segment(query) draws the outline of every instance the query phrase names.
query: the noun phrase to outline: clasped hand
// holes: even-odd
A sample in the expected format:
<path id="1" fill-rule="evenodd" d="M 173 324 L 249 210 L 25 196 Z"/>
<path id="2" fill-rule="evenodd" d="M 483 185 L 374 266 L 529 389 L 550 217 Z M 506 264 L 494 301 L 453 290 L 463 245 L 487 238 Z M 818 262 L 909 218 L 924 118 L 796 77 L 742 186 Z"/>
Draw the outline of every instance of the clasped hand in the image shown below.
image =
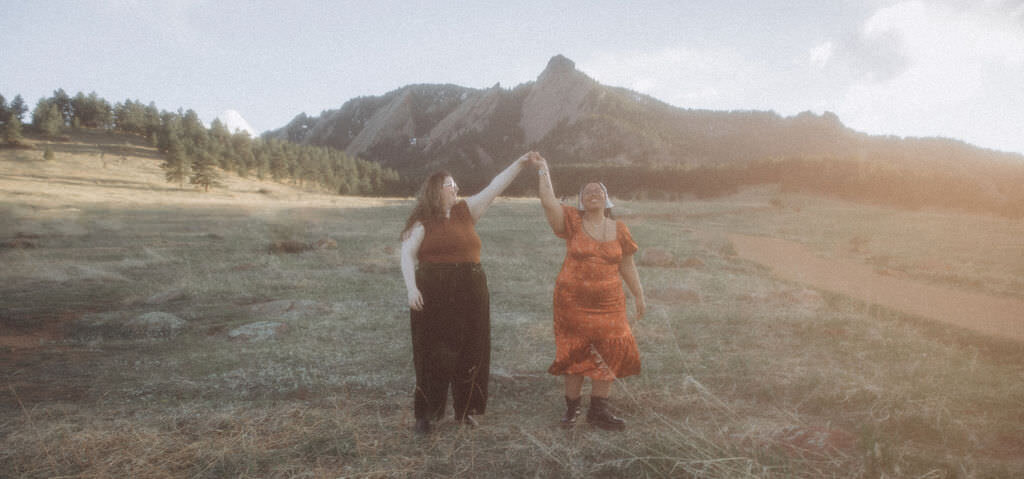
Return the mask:
<path id="1" fill-rule="evenodd" d="M 536 169 L 547 169 L 547 162 L 538 152 L 534 151 L 530 151 L 527 155 L 527 162 Z"/>

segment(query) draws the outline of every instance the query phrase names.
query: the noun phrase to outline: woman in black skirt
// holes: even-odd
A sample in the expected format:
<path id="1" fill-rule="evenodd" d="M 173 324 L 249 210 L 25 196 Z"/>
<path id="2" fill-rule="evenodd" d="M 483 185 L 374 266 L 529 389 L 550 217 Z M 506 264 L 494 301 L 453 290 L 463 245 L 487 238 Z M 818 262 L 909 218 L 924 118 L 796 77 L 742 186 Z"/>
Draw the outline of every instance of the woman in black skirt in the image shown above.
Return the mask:
<path id="1" fill-rule="evenodd" d="M 452 389 L 455 419 L 465 424 L 475 425 L 472 415 L 484 414 L 486 407 L 490 357 L 490 321 L 489 298 L 486 277 L 480 265 L 481 242 L 474 227 L 496 197 L 504 191 L 528 162 L 528 155 L 523 155 L 495 177 L 482 191 L 461 201 L 458 196 L 458 186 L 448 172 L 435 173 L 427 179 L 401 235 L 401 268 L 408 294 L 416 384 L 414 395 L 415 433 L 429 434 L 432 421 L 444 416 L 448 388 Z"/>

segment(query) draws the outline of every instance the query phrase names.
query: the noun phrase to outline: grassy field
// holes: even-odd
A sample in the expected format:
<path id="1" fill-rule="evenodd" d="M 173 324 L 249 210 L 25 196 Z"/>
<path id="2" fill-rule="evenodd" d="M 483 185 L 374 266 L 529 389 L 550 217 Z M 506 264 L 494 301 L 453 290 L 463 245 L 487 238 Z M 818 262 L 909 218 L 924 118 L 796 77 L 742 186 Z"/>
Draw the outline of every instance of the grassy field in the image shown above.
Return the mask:
<path id="1" fill-rule="evenodd" d="M 410 200 L 343 198 L 235 177 L 208 194 L 165 184 L 151 150 L 140 144 L 98 136 L 55 145 L 57 160 L 43 162 L 40 150 L 0 150 L 0 320 L 6 340 L 0 347 L 0 477 L 1021 477 L 1024 473 L 1024 346 L 977 335 L 772 277 L 770 270 L 734 256 L 727 233 L 773 236 L 800 242 L 827 257 L 855 258 L 909 279 L 1013 298 L 1024 298 L 1024 224 L 1018 221 L 934 211 L 909 212 L 779 193 L 771 188 L 755 188 L 716 201 L 620 202 L 619 212 L 642 248 L 662 248 L 676 257 L 676 267 L 639 267 L 649 304 L 648 318 L 633 325 L 644 363 L 644 373 L 615 384 L 612 402 L 629 423 L 626 433 L 556 427 L 562 409 L 561 380 L 545 373 L 554 353 L 550 314 L 553 283 L 564 253 L 563 243 L 549 232 L 536 199 L 500 199 L 478 225 L 492 297 L 492 396 L 479 428 L 464 429 L 446 420 L 430 438 L 411 435 L 413 375 L 407 311 L 397 258 L 397 235 L 411 207 Z M 274 242 L 317 243 L 322 245 L 297 254 L 270 252 Z"/>

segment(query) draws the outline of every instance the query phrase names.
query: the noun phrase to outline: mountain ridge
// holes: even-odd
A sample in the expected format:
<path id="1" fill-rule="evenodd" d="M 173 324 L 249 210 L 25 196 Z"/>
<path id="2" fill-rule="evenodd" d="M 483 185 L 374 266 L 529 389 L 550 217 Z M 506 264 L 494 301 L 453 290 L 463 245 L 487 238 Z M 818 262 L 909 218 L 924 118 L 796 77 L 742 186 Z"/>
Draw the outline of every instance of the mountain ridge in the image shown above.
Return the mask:
<path id="1" fill-rule="evenodd" d="M 528 150 L 542 151 L 552 165 L 633 166 L 649 169 L 741 168 L 763 161 L 794 159 L 828 159 L 917 168 L 963 169 L 965 165 L 1024 165 L 1024 155 L 995 151 L 947 138 L 906 138 L 862 133 L 849 128 L 832 112 L 815 113 L 807 111 L 786 117 L 771 111 L 743 110 L 724 111 L 680 108 L 626 88 L 605 86 L 575 68 L 575 63 L 561 54 L 553 56 L 536 80 L 506 89 L 497 84 L 483 90 L 448 84 L 410 84 L 379 96 L 355 98 L 314 118 L 301 113 L 284 127 L 264 133 L 264 137 L 341 149 L 350 155 L 379 163 L 399 172 L 411 185 L 419 182 L 427 173 L 445 168 L 460 176 L 466 186 L 479 187 L 509 160 Z"/>

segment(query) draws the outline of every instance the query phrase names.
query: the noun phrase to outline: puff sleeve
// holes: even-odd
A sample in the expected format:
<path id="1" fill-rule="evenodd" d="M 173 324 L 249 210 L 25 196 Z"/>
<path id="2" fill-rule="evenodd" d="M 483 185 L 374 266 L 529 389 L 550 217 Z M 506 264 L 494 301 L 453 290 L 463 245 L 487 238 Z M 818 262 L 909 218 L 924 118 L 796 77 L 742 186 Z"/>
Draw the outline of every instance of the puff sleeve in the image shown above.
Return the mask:
<path id="1" fill-rule="evenodd" d="M 617 221 L 616 224 L 617 234 L 617 238 L 621 248 L 623 256 L 631 255 L 637 252 L 639 248 L 637 244 L 633 239 L 628 227 L 622 221 Z"/>

